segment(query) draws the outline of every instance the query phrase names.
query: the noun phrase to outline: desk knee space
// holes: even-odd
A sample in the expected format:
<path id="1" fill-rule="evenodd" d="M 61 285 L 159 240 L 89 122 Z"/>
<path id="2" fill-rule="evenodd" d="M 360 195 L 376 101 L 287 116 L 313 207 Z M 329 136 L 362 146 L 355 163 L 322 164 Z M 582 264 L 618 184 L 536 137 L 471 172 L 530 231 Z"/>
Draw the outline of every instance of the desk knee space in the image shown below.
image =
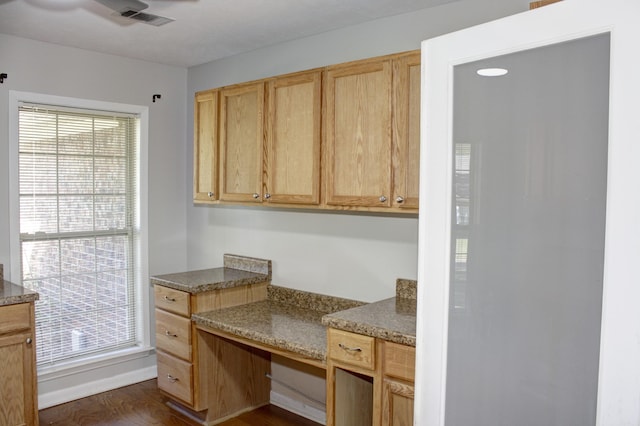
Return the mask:
<path id="1" fill-rule="evenodd" d="M 205 424 L 215 424 L 246 411 L 268 404 L 270 399 L 270 380 L 266 375 L 270 374 L 271 356 L 269 352 L 239 343 L 199 329 L 197 335 L 197 346 L 199 366 L 199 375 L 200 389 L 204 394 L 200 396 L 207 402 L 208 410 L 206 414 Z"/>

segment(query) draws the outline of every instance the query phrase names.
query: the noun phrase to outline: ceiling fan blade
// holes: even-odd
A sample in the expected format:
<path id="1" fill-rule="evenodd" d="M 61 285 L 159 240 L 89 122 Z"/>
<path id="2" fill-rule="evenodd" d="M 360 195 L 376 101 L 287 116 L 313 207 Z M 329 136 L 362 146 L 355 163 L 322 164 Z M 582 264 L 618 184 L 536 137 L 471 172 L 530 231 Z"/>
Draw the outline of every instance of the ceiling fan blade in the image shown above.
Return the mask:
<path id="1" fill-rule="evenodd" d="M 114 15 L 156 26 L 160 26 L 173 21 L 173 19 L 144 12 L 142 10 L 147 9 L 149 5 L 139 0 L 94 0 L 115 11 Z"/>
<path id="2" fill-rule="evenodd" d="M 121 14 L 124 13 L 133 11 L 134 12 L 139 12 L 144 9 L 148 8 L 148 4 L 145 3 L 139 0 L 94 0 L 113 10 Z"/>
<path id="3" fill-rule="evenodd" d="M 174 21 L 174 19 L 144 12 L 135 12 L 131 11 L 129 12 L 125 12 L 118 14 L 121 16 L 151 25 L 156 26 L 160 26 Z"/>

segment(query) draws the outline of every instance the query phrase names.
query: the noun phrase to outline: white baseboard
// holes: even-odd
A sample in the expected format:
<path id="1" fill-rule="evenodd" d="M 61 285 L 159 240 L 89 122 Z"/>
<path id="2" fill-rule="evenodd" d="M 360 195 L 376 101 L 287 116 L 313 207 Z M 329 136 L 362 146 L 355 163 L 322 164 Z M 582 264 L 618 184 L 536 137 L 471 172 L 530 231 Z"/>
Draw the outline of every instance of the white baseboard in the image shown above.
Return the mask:
<path id="1" fill-rule="evenodd" d="M 326 425 L 326 412 L 312 406 L 305 404 L 299 400 L 295 400 L 289 397 L 273 391 L 270 391 L 270 403 L 274 405 L 323 425 Z"/>
<path id="2" fill-rule="evenodd" d="M 157 377 L 157 370 L 156 366 L 151 366 L 122 374 L 70 387 L 38 395 L 38 408 L 42 409 L 46 408 L 114 389 L 152 379 Z"/>

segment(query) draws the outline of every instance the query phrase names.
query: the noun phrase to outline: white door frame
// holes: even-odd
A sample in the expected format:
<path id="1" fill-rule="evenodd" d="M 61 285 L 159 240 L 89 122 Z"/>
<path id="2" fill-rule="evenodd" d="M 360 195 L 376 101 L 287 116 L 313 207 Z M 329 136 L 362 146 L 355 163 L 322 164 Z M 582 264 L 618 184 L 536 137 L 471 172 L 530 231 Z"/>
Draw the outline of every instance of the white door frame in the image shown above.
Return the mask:
<path id="1" fill-rule="evenodd" d="M 640 268 L 640 197 L 638 163 L 640 156 L 640 108 L 636 105 L 640 100 L 640 3 L 636 0 L 565 0 L 558 3 L 425 41 L 422 45 L 422 102 L 421 180 L 419 238 L 416 387 L 415 400 L 415 424 L 422 426 L 444 426 L 446 378 L 451 210 L 453 67 L 460 64 L 607 32 L 611 34 L 610 110 L 605 260 L 597 415 L 597 426 L 640 425 Z"/>

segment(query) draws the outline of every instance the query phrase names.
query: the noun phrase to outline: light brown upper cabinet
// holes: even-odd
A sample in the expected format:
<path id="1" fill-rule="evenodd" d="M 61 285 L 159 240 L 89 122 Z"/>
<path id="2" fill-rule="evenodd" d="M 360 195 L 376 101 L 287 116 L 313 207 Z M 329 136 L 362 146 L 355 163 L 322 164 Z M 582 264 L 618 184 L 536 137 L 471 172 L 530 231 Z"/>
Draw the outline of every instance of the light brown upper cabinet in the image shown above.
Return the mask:
<path id="1" fill-rule="evenodd" d="M 321 88 L 322 72 L 318 70 L 279 77 L 269 80 L 267 87 L 267 106 L 265 168 L 265 188 L 263 197 L 265 202 L 283 204 L 294 204 L 317 205 L 320 201 L 320 154 L 321 132 Z"/>
<path id="2" fill-rule="evenodd" d="M 392 61 L 388 59 L 361 61 L 328 67 L 326 75 L 325 142 L 325 160 L 324 167 L 325 179 L 324 200 L 327 205 L 339 207 L 390 207 L 392 194 L 391 167 L 392 137 L 391 133 L 392 75 Z"/>
<path id="3" fill-rule="evenodd" d="M 218 148 L 217 133 L 218 125 L 217 121 L 218 117 L 218 90 L 211 90 L 204 92 L 200 92 L 195 95 L 194 112 L 194 201 L 213 201 L 218 199 Z"/>
<path id="4" fill-rule="evenodd" d="M 243 84 L 220 89 L 220 134 L 219 138 L 220 156 L 220 200 L 224 201 L 247 202 L 261 202 L 263 181 L 263 132 L 265 83 L 261 82 Z"/>
<path id="5" fill-rule="evenodd" d="M 402 213 L 418 213 L 420 121 L 420 51 L 413 51 L 305 71 L 196 93 L 194 116 L 194 201 L 228 204 L 260 204 L 275 206 Z"/>
<path id="6" fill-rule="evenodd" d="M 393 151 L 392 155 L 394 192 L 393 197 L 393 206 L 402 209 L 418 209 L 419 199 L 420 127 L 420 115 L 421 63 L 420 52 L 416 51 L 397 57 L 393 62 Z"/>

